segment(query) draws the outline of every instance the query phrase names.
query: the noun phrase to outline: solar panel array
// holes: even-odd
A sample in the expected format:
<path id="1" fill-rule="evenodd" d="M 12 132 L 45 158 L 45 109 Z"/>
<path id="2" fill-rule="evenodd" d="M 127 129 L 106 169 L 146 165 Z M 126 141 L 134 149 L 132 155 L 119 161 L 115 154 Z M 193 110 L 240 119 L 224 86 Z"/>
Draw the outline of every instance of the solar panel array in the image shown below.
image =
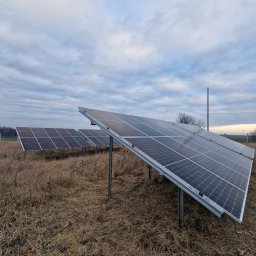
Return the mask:
<path id="1" fill-rule="evenodd" d="M 250 176 L 252 167 L 252 158 L 254 155 L 254 150 L 239 144 L 234 147 L 233 142 L 228 139 L 222 140 L 222 137 L 205 131 L 197 127 L 172 123 L 161 120 L 115 113 L 85 108 L 79 108 L 80 112 L 94 122 L 117 140 L 159 171 L 213 212 L 219 215 L 226 213 L 236 220 L 241 222 L 243 217 Z"/>
<path id="2" fill-rule="evenodd" d="M 24 151 L 31 150 L 48 150 L 61 149 L 82 148 L 86 148 L 92 146 L 88 140 L 81 135 L 81 133 L 73 129 L 51 128 L 39 128 L 21 127 L 17 127 L 16 130 L 22 146 Z"/>

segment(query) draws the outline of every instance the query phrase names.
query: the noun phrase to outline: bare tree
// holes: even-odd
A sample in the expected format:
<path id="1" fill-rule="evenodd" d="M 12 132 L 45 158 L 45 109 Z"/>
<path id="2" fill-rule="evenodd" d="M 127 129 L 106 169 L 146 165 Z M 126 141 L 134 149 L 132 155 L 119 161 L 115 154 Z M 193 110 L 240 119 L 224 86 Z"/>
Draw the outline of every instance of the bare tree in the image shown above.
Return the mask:
<path id="1" fill-rule="evenodd" d="M 196 118 L 188 114 L 184 113 L 179 113 L 177 118 L 176 121 L 180 123 L 195 125 L 195 126 L 202 127 L 202 128 L 205 127 L 205 123 L 204 121 L 200 119 L 196 119 Z"/>

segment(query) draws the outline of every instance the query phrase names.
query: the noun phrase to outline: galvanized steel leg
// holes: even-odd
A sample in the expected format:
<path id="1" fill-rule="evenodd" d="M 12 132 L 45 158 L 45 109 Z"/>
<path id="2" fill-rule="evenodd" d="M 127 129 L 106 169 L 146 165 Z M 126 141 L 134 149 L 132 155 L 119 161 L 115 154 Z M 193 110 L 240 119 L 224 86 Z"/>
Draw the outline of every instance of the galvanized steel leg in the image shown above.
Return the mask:
<path id="1" fill-rule="evenodd" d="M 108 197 L 111 197 L 112 191 L 112 160 L 113 144 L 113 138 L 114 137 L 110 136 L 109 147 L 109 168 L 108 183 Z"/>
<path id="2" fill-rule="evenodd" d="M 151 172 L 152 168 L 149 164 L 148 166 L 148 170 L 149 180 L 151 180 Z"/>
<path id="3" fill-rule="evenodd" d="M 184 223 L 184 193 L 182 189 L 180 188 L 178 188 L 178 212 L 179 226 L 182 227 Z"/>

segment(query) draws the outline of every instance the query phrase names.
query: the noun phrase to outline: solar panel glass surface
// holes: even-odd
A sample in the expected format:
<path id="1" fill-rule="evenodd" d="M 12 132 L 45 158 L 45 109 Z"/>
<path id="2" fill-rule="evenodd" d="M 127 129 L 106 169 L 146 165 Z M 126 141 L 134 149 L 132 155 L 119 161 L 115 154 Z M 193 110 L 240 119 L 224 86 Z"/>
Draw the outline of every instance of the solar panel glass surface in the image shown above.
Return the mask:
<path id="1" fill-rule="evenodd" d="M 46 128 L 44 129 L 49 137 L 62 137 L 60 135 L 55 128 Z"/>
<path id="2" fill-rule="evenodd" d="M 66 136 L 62 138 L 66 141 L 65 142 L 71 147 L 69 148 L 80 148 L 81 147 L 79 143 L 72 137 L 71 136 L 67 137 Z"/>
<path id="3" fill-rule="evenodd" d="M 33 138 L 34 136 L 34 135 L 31 129 L 27 127 L 17 127 L 16 129 L 19 136 L 19 137 L 28 138 Z"/>
<path id="4" fill-rule="evenodd" d="M 105 131 L 96 129 L 79 129 L 79 130 L 83 135 L 84 136 L 90 141 L 97 147 L 108 147 L 109 145 L 109 136 Z M 115 145 L 116 147 L 116 144 Z"/>
<path id="5" fill-rule="evenodd" d="M 22 144 L 25 151 L 30 150 L 41 150 L 41 148 L 36 139 L 35 138 L 31 138 L 21 137 L 20 140 Z"/>
<path id="6" fill-rule="evenodd" d="M 59 137 L 54 137 L 52 138 L 51 138 L 53 142 L 56 146 L 58 149 L 66 149 L 70 148 L 68 144 L 67 144 L 63 138 Z"/>
<path id="7" fill-rule="evenodd" d="M 38 141 L 43 151 L 44 150 L 49 150 L 56 149 L 56 147 L 53 142 L 52 142 L 50 138 L 37 138 Z"/>
<path id="8" fill-rule="evenodd" d="M 48 136 L 45 130 L 43 129 L 45 128 L 31 128 L 32 131 L 35 137 L 41 137 L 39 138 L 47 137 L 48 137 Z"/>
<path id="9" fill-rule="evenodd" d="M 69 137 L 72 135 L 65 129 L 61 128 L 57 128 L 56 131 L 63 137 Z"/>
<path id="10" fill-rule="evenodd" d="M 53 128 L 38 128 L 20 127 L 16 127 L 17 131 L 23 148 L 23 150 L 48 150 L 61 149 L 78 148 L 82 148 L 91 147 L 92 145 L 82 136 L 80 132 L 73 129 Z"/>
<path id="11" fill-rule="evenodd" d="M 96 123 L 113 137 L 119 139 L 119 141 L 145 160 L 155 165 L 156 169 L 171 176 L 173 181 L 182 186 L 190 195 L 197 194 L 193 196 L 201 202 L 201 194 L 205 201 L 204 205 L 210 204 L 217 209 L 221 209 L 238 221 L 242 221 L 245 203 L 248 187 L 252 164 L 252 160 L 241 155 L 199 135 L 202 129 L 194 126 L 178 125 L 166 121 L 121 114 L 96 110 L 80 108 L 80 112 Z M 183 180 L 181 185 L 179 178 Z"/>
<path id="12" fill-rule="evenodd" d="M 73 138 L 78 142 L 81 147 L 91 147 L 91 145 L 85 138 L 81 136 L 78 136 Z"/>

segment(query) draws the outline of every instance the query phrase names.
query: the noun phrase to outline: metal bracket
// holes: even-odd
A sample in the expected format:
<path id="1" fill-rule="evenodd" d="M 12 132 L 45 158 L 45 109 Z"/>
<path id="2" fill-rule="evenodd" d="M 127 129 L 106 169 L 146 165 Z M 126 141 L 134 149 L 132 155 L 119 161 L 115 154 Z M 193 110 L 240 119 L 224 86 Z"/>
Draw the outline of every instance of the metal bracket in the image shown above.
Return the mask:
<path id="1" fill-rule="evenodd" d="M 112 160 L 113 144 L 113 138 L 114 137 L 110 136 L 109 145 L 109 166 L 108 181 L 108 197 L 110 198 L 112 194 Z"/>
<path id="2" fill-rule="evenodd" d="M 184 224 L 184 191 L 180 188 L 178 188 L 178 219 L 179 225 L 181 228 Z"/>

